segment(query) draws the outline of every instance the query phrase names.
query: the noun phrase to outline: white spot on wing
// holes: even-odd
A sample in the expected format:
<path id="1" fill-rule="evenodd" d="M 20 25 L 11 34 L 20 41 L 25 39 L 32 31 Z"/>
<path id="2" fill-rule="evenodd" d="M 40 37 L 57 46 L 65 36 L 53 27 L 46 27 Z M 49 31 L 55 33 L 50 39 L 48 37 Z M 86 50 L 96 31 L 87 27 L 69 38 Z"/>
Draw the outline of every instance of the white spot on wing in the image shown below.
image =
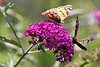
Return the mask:
<path id="1" fill-rule="evenodd" d="M 71 7 L 70 9 L 72 9 Z"/>
<path id="2" fill-rule="evenodd" d="M 69 8 L 68 11 L 67 9 L 68 13 L 70 12 Z"/>
<path id="3" fill-rule="evenodd" d="M 66 18 L 67 16 L 66 12 L 65 14 L 64 12 L 65 16 Z"/>

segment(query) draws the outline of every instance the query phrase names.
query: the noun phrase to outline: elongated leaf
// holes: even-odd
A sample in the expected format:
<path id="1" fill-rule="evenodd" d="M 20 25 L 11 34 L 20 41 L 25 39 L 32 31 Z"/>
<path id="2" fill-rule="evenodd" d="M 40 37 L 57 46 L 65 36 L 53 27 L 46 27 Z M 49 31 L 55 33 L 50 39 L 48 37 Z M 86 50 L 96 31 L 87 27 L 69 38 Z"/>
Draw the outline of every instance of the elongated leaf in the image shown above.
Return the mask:
<path id="1" fill-rule="evenodd" d="M 10 58 L 9 62 L 8 60 L 7 62 L 7 66 L 9 67 L 13 67 L 13 62 L 14 62 L 10 53 L 8 53 Z"/>
<path id="2" fill-rule="evenodd" d="M 8 9 L 9 9 L 15 4 L 8 3 L 5 7 L 4 12 L 6 13 Z"/>
<path id="3" fill-rule="evenodd" d="M 15 41 L 2 36 L 0 36 L 0 40 L 6 42 L 14 45 L 18 47 L 20 47 L 18 43 Z"/>
<path id="4" fill-rule="evenodd" d="M 8 10 L 9 9 L 15 4 L 8 3 L 5 7 L 0 7 L 0 9 L 2 13 L 4 16 L 5 17 L 6 17 L 6 13 Z"/>
<path id="5" fill-rule="evenodd" d="M 7 66 L 10 67 L 11 67 L 11 61 L 9 61 L 11 60 L 7 61 Z"/>
<path id="6" fill-rule="evenodd" d="M 73 19 L 76 18 L 78 16 L 79 16 L 85 13 L 84 9 L 75 9 L 71 11 L 65 21 L 66 22 L 71 22 L 73 21 L 69 21 L 67 20 L 72 20 L 73 17 Z"/>

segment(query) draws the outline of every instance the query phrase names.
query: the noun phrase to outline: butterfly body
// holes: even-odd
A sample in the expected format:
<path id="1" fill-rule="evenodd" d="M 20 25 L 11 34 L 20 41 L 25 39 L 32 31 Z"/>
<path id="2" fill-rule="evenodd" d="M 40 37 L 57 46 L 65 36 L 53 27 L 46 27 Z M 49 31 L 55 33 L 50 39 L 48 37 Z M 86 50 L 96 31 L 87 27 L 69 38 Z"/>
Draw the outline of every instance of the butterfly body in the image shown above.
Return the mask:
<path id="1" fill-rule="evenodd" d="M 47 11 L 42 13 L 42 15 L 46 16 L 55 21 L 58 23 L 64 23 L 64 21 L 63 21 L 68 15 L 72 8 L 72 5 L 64 5 L 66 6 L 61 6 L 57 8 L 55 8 L 48 10 Z"/>
<path id="2" fill-rule="evenodd" d="M 87 50 L 87 48 L 83 45 L 80 43 L 79 42 L 77 37 L 73 37 L 73 44 L 77 44 L 77 46 L 84 50 Z"/>

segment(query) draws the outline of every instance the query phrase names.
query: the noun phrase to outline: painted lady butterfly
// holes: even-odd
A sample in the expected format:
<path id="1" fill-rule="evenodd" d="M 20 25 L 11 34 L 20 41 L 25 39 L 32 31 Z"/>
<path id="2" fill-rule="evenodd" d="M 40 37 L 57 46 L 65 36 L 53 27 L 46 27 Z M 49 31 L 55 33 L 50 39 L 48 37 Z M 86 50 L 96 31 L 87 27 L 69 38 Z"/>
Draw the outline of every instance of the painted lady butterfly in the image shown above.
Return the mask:
<path id="1" fill-rule="evenodd" d="M 48 10 L 47 11 L 42 13 L 42 15 L 46 16 L 55 21 L 59 23 L 64 23 L 64 21 L 63 21 L 68 15 L 72 8 L 72 5 L 64 5 L 66 6 L 61 6 L 57 8 L 55 8 Z"/>

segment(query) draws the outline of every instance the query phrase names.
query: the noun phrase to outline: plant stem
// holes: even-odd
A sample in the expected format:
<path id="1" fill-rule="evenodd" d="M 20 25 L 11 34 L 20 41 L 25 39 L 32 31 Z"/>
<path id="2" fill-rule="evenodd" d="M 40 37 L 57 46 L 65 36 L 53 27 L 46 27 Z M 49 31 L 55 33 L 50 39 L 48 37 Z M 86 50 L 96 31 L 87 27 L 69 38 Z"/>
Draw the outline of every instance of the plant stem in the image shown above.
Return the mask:
<path id="1" fill-rule="evenodd" d="M 27 55 L 29 51 L 29 50 L 35 45 L 33 44 L 29 46 L 26 51 L 21 57 L 18 61 L 14 66 L 15 67 L 20 63 L 23 58 Z"/>
<path id="2" fill-rule="evenodd" d="M 26 53 L 24 53 L 19 60 L 14 66 L 15 67 L 20 63 L 23 58 L 28 54 Z"/>
<path id="3" fill-rule="evenodd" d="M 10 26 L 14 34 L 17 39 L 17 41 L 18 41 L 23 53 L 25 53 L 23 48 L 19 40 L 18 36 L 17 36 L 15 31 L 7 18 L 4 16 L 4 17 Z"/>
<path id="4" fill-rule="evenodd" d="M 38 51 L 32 51 L 28 52 L 28 54 L 33 53 L 41 52 L 41 50 L 36 50 Z M 45 49 L 45 51 L 48 51 L 50 49 Z"/>

